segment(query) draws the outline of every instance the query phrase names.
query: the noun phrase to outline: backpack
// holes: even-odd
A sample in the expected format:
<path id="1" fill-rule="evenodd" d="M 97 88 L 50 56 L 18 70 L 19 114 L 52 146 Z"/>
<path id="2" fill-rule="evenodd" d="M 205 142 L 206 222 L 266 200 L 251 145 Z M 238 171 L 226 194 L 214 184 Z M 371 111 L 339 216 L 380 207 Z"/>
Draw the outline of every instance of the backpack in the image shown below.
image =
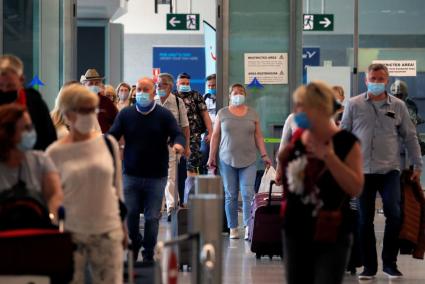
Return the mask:
<path id="1" fill-rule="evenodd" d="M 0 230 L 5 230 L 25 228 L 54 228 L 49 217 L 49 211 L 41 193 L 35 190 L 28 189 L 24 181 L 19 178 L 18 182 L 9 189 L 0 192 Z"/>

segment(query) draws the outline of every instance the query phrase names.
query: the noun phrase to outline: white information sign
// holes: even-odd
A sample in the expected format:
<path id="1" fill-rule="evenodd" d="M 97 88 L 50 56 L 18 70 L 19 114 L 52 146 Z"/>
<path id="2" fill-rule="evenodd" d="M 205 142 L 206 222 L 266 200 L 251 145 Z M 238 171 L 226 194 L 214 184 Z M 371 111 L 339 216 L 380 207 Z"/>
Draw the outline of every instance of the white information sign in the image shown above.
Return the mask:
<path id="1" fill-rule="evenodd" d="M 288 53 L 245 53 L 244 56 L 245 84 L 250 84 L 255 76 L 261 84 L 288 84 Z"/>
<path id="2" fill-rule="evenodd" d="M 417 69 L 416 68 L 416 60 L 374 60 L 373 63 L 378 63 L 386 65 L 389 71 L 389 75 L 391 76 L 400 77 L 407 77 L 416 76 Z"/>

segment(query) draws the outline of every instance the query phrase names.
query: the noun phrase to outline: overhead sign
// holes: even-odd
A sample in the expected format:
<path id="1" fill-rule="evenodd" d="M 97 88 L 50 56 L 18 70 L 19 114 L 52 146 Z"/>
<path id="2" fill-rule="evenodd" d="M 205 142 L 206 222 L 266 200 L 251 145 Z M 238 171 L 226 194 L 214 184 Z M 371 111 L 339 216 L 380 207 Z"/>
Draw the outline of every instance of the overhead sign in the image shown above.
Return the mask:
<path id="1" fill-rule="evenodd" d="M 304 21 L 303 30 L 306 31 L 333 31 L 334 29 L 334 15 L 332 14 L 304 14 Z"/>
<path id="2" fill-rule="evenodd" d="M 186 30 L 190 31 L 195 30 L 199 30 L 200 22 L 200 15 L 198 14 L 167 14 L 166 20 L 167 30 Z"/>
<path id="3" fill-rule="evenodd" d="M 253 81 L 254 77 L 262 84 L 288 84 L 288 53 L 245 53 L 244 56 L 245 84 L 249 84 Z"/>
<path id="4" fill-rule="evenodd" d="M 390 76 L 399 77 L 413 77 L 417 75 L 417 69 L 416 60 L 374 60 L 373 63 L 378 63 L 383 64 L 388 68 L 389 74 Z"/>
<path id="5" fill-rule="evenodd" d="M 190 84 L 191 82 L 191 88 L 203 94 L 205 89 L 205 58 L 204 47 L 193 47 L 189 46 L 185 47 L 179 46 L 174 47 L 172 46 L 167 46 L 165 47 L 153 47 L 153 60 L 152 64 L 153 68 L 158 68 L 161 72 L 170 73 L 176 78 L 179 73 L 187 72 L 191 77 Z"/>

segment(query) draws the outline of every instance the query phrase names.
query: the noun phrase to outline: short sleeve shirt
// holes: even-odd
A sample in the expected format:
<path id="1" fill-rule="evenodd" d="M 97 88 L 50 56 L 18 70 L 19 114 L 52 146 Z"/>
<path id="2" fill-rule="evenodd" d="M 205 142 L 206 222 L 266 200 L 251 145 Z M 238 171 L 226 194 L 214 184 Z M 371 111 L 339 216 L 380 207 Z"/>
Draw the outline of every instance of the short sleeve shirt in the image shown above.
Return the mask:
<path id="1" fill-rule="evenodd" d="M 181 128 L 189 126 L 189 122 L 187 116 L 187 111 L 184 103 L 182 99 L 178 98 L 174 95 L 170 94 L 164 102 L 163 105 L 160 100 L 159 98 L 159 101 L 160 105 L 161 105 L 167 109 L 172 113 L 176 120 L 178 124 Z M 178 106 L 177 103 L 177 99 L 178 101 Z"/>
<path id="2" fill-rule="evenodd" d="M 179 93 L 175 92 L 174 94 L 178 97 L 182 99 L 186 107 L 187 111 L 187 115 L 189 123 L 190 129 L 190 133 L 191 137 L 195 136 L 195 135 L 200 137 L 202 133 L 203 123 L 203 118 L 201 114 L 203 111 L 207 111 L 207 107 L 203 98 L 197 91 L 193 91 L 186 93 Z"/>
<path id="3" fill-rule="evenodd" d="M 42 185 L 43 175 L 49 173 L 54 172 L 58 172 L 54 164 L 50 158 L 44 152 L 38 151 L 26 151 L 24 159 L 21 163 L 21 172 L 19 175 L 19 168 L 11 168 L 4 163 L 0 161 L 0 191 L 4 190 L 9 189 L 15 185 L 18 181 L 18 177 L 20 174 L 20 179 L 26 184 L 27 188 L 38 191 L 42 191 Z"/>

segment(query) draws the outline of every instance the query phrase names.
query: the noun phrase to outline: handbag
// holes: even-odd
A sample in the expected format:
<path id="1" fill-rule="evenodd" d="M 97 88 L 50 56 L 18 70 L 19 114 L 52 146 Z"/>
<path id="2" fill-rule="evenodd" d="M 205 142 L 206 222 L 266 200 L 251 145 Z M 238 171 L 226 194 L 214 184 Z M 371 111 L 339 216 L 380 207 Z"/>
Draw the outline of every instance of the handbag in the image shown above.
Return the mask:
<path id="1" fill-rule="evenodd" d="M 335 243 L 339 234 L 339 230 L 342 222 L 342 213 L 340 207 L 336 210 L 325 210 L 321 209 L 318 213 L 315 228 L 314 241 L 326 243 Z"/>
<path id="2" fill-rule="evenodd" d="M 347 197 L 344 197 L 337 209 L 333 210 L 329 210 L 321 209 L 318 211 L 315 228 L 314 240 L 318 242 L 329 243 L 335 243 L 339 235 L 340 229 L 342 222 L 343 217 L 341 209 L 344 203 L 347 199 Z"/>

